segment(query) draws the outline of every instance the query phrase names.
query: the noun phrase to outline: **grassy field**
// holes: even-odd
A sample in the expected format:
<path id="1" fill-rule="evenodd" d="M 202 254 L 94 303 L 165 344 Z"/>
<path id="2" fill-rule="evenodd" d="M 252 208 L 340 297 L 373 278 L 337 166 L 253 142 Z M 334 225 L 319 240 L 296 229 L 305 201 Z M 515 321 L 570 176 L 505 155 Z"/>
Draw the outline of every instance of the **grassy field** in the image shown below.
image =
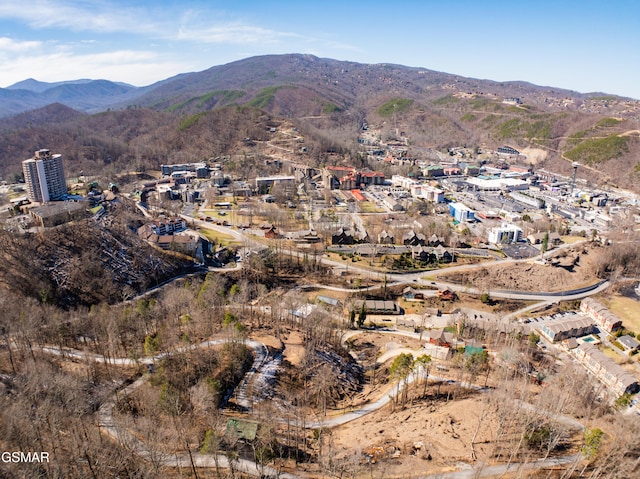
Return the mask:
<path id="1" fill-rule="evenodd" d="M 358 208 L 360 212 L 365 213 L 383 213 L 386 211 L 383 209 L 378 207 L 374 204 L 368 201 L 363 201 L 358 203 Z"/>
<path id="2" fill-rule="evenodd" d="M 619 353 L 608 347 L 604 347 L 603 349 L 602 347 L 602 352 L 608 357 L 614 361 L 618 364 L 622 364 L 622 363 L 626 362 L 626 359 L 622 357 Z"/>
<path id="3" fill-rule="evenodd" d="M 611 311 L 623 320 L 624 327 L 637 333 L 640 333 L 640 302 L 633 299 L 618 295 L 617 295 L 608 301 L 608 306 Z"/>
<path id="4" fill-rule="evenodd" d="M 562 241 L 567 244 L 573 244 L 585 240 L 585 238 L 580 236 L 565 236 L 561 237 Z"/>
<path id="5" fill-rule="evenodd" d="M 242 244 L 236 239 L 232 235 L 228 235 L 215 231 L 209 229 L 201 228 L 199 231 L 203 236 L 217 244 L 220 244 L 225 246 Z"/>

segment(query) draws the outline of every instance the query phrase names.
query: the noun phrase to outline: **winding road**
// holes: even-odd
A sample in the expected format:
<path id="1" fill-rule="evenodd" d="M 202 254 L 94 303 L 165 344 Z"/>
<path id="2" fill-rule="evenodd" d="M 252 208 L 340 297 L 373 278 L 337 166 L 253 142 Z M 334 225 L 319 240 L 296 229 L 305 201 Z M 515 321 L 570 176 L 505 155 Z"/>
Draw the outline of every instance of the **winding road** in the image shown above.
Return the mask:
<path id="1" fill-rule="evenodd" d="M 113 413 L 118 395 L 130 393 L 145 384 L 147 379 L 144 375 L 133 383 L 118 391 L 100 406 L 97 415 L 98 425 L 103 432 L 114 440 L 128 448 L 146 460 L 161 466 L 189 468 L 230 468 L 228 456 L 221 454 L 215 455 L 196 452 L 186 453 L 163 453 L 155 449 L 115 421 Z M 247 409 L 251 409 L 253 403 L 260 401 L 261 397 L 251 397 L 252 385 L 254 390 L 260 390 L 274 377 L 282 355 L 271 355 L 264 343 L 248 340 L 244 343 L 254 351 L 254 358 L 252 366 L 236 389 L 235 396 L 237 404 Z M 559 458 L 549 458 L 523 463 L 516 463 L 491 466 L 477 465 L 458 471 L 421 476 L 421 479 L 434 478 L 462 479 L 491 476 L 508 472 L 540 469 L 568 464 L 578 460 L 579 456 L 572 455 Z M 139 359 L 123 358 L 108 358 L 100 355 L 72 349 L 64 349 L 48 346 L 42 348 L 42 352 L 70 359 L 126 366 L 132 366 L 142 364 L 152 364 L 175 353 L 224 345 L 229 340 L 217 339 Z M 363 417 L 376 411 L 388 404 L 402 389 L 404 383 L 398 382 L 393 386 L 380 398 L 357 409 L 338 416 L 307 422 L 304 427 L 311 429 L 335 427 Z M 261 465 L 245 459 L 235 459 L 232 464 L 234 469 L 251 476 L 296 479 L 300 476 L 284 473 L 272 467 Z M 583 425 L 571 417 L 557 414 L 550 415 L 554 419 L 570 427 L 584 429 Z M 419 370 L 407 378 L 406 385 L 424 377 L 425 371 Z M 414 333 L 389 331 L 375 331 L 384 334 L 417 337 Z M 384 361 L 403 352 L 401 347 L 380 358 L 379 361 Z M 487 388 L 463 382 L 461 386 L 487 392 Z M 520 401 L 522 409 L 537 410 L 534 405 Z M 429 374 L 429 378 L 438 381 L 453 381 L 450 379 Z M 358 334 L 364 334 L 368 332 L 359 330 L 346 335 L 344 341 Z"/>
<path id="2" fill-rule="evenodd" d="M 97 414 L 99 426 L 105 434 L 134 451 L 145 459 L 164 466 L 177 467 L 228 468 L 232 465 L 226 455 L 201 454 L 197 452 L 165 454 L 155 450 L 128 430 L 118 425 L 113 415 L 117 394 L 130 393 L 144 384 L 147 378 L 142 377 L 116 393 L 101 405 Z M 235 390 L 234 397 L 236 404 L 246 410 L 251 410 L 254 403 L 258 402 L 263 398 L 252 392 L 266 390 L 275 377 L 282 359 L 282 355 L 272 355 L 262 342 L 247 340 L 245 344 L 255 352 L 252 366 Z M 462 479 L 492 476 L 511 472 L 561 466 L 579 460 L 579 456 L 572 455 L 559 458 L 550 458 L 527 462 L 492 466 L 474 465 L 460 471 L 421 476 L 425 478 Z M 227 340 L 217 339 L 140 359 L 124 358 L 111 358 L 72 349 L 62 349 L 50 346 L 42 348 L 42 352 L 75 360 L 88 361 L 124 366 L 150 364 L 181 351 L 214 347 L 224 344 Z M 480 294 L 479 289 L 468 286 L 437 281 L 426 281 L 423 276 L 434 272 L 400 273 L 382 273 L 349 265 L 350 270 L 367 278 L 379 280 L 385 277 L 388 287 L 394 285 L 426 285 L 438 288 L 449 288 L 453 291 Z M 499 298 L 534 300 L 541 302 L 533 306 L 565 300 L 578 299 L 600 292 L 610 285 L 604 281 L 589 287 L 559 292 L 531 292 L 491 290 L 491 296 Z M 402 383 L 396 383 L 382 397 L 355 410 L 334 417 L 318 419 L 305 424 L 306 428 L 335 427 L 363 417 L 385 406 L 401 391 Z M 277 469 L 239 458 L 233 461 L 233 468 L 252 476 L 292 479 L 300 476 L 283 473 Z M 182 216 L 187 220 L 206 228 L 230 235 L 252 249 L 263 249 L 264 245 L 233 229 L 200 221 L 192 217 Z M 364 288 L 351 289 L 317 285 L 306 286 L 352 292 L 377 289 L 384 286 L 376 285 Z M 345 264 L 320 256 L 321 263 L 333 268 L 344 269 Z M 571 417 L 556 416 L 555 419 L 577 428 L 584 428 L 581 424 Z M 447 269 L 447 271 L 466 270 L 487 265 L 467 265 Z M 391 351 L 379 359 L 384 361 L 404 351 L 400 348 Z M 419 371 L 408 378 L 407 384 L 424 377 L 424 371 Z M 487 389 L 463 382 L 462 386 L 483 391 Z M 297 256 L 305 254 L 292 250 L 283 250 L 286 255 Z M 531 260 L 502 260 L 495 264 L 505 264 Z M 452 381 L 449 379 L 429 374 L 429 378 L 439 381 Z M 533 405 L 522 403 L 525 408 L 536 409 Z M 385 334 L 406 334 L 396 331 L 390 331 Z"/>

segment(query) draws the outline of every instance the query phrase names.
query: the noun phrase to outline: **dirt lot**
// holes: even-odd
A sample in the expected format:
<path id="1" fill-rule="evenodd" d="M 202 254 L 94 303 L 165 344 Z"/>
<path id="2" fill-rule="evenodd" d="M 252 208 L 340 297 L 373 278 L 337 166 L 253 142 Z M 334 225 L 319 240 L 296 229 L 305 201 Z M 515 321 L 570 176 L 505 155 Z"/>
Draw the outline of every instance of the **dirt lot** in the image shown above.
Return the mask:
<path id="1" fill-rule="evenodd" d="M 376 464 L 372 466 L 372 477 L 411 477 L 418 471 L 424 475 L 454 470 L 461 463 L 473 463 L 470 441 L 475 435 L 474 448 L 478 461 L 490 463 L 498 420 L 496 412 L 486 405 L 486 398 L 478 396 L 447 402 L 445 398 L 438 401 L 424 401 L 393 412 L 389 406 L 363 418 L 333 430 L 332 438 L 335 457 L 339 460 L 362 457 L 362 453 L 373 452 L 379 456 Z"/>
<path id="2" fill-rule="evenodd" d="M 592 284 L 596 281 L 595 271 L 599 253 L 598 249 L 586 244 L 563 250 L 558 257 L 553 259 L 546 265 L 538 264 L 533 261 L 525 263 L 513 263 L 506 265 L 488 265 L 484 268 L 448 274 L 444 273 L 438 275 L 439 279 L 456 283 L 470 284 L 476 287 L 490 289 L 507 289 L 527 291 L 555 291 L 572 289 Z"/>

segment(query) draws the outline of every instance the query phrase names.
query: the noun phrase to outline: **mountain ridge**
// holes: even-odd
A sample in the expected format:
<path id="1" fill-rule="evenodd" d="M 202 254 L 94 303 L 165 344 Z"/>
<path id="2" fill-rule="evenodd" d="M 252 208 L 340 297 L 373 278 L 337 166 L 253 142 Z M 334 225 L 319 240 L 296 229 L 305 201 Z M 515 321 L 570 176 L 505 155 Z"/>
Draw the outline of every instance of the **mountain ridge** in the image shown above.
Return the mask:
<path id="1" fill-rule="evenodd" d="M 48 98 L 50 104 L 13 117 L 0 118 L 0 143 L 0 173 L 16 173 L 17 161 L 41 147 L 70 152 L 66 157 L 79 164 L 95 161 L 102 165 L 135 163 L 151 169 L 177 156 L 199 160 L 204 155 L 224 155 L 244 151 L 243 139 L 258 136 L 268 121 L 285 119 L 305 132 L 306 148 L 322 163 L 335 151 L 348 152 L 351 161 L 358 161 L 358 140 L 363 124 L 375 125 L 382 139 L 407 144 L 410 155 L 422 155 L 430 149 L 444 149 L 464 145 L 495 149 L 505 143 L 519 149 L 533 148 L 545 152 L 549 163 L 560 173 L 571 173 L 570 156 L 599 171 L 605 181 L 626 185 L 638 183 L 640 140 L 635 133 L 640 116 L 640 102 L 613 95 L 581 93 L 519 81 L 505 82 L 473 79 L 421 68 L 390 64 L 368 64 L 319 58 L 311 55 L 289 54 L 253 57 L 191 73 L 180 74 L 146 87 L 128 87 L 101 80 L 53 86 L 41 93 L 23 90 L 0 89 L 0 102 L 17 107 L 16 91 L 32 106 Z M 201 135 L 214 137 L 204 140 Z"/>
<path id="2" fill-rule="evenodd" d="M 137 87 L 126 83 L 103 80 L 81 79 L 49 83 L 31 79 L 27 79 L 0 90 L 0 116 L 8 116 L 56 102 L 60 102 L 72 108 L 91 113 L 133 105 L 152 107 L 162 106 L 169 107 L 168 102 L 180 103 L 213 91 L 238 90 L 246 91 L 245 103 L 264 88 L 292 83 L 319 90 L 319 94 L 349 102 L 354 101 L 358 91 L 376 87 L 380 80 L 388 86 L 429 96 L 437 86 L 447 85 L 458 90 L 485 90 L 489 93 L 507 96 L 530 96 L 544 92 L 557 98 L 562 96 L 581 99 L 597 96 L 611 96 L 623 101 L 625 97 L 603 93 L 586 93 L 546 86 L 540 86 L 521 80 L 502 82 L 486 79 L 469 78 L 419 67 L 413 67 L 390 63 L 367 64 L 318 57 L 306 54 L 286 54 L 256 56 L 214 66 L 199 72 L 182 73 L 143 87 Z"/>

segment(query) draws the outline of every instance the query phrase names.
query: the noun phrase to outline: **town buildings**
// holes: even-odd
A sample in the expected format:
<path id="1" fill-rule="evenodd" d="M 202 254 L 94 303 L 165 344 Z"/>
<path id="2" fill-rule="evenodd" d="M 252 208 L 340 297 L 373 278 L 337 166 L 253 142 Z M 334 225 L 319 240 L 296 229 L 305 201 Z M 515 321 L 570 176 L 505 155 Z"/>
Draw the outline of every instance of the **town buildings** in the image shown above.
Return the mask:
<path id="1" fill-rule="evenodd" d="M 180 173 L 184 174 L 188 172 L 195 173 L 197 178 L 208 178 L 210 174 L 210 170 L 207 166 L 205 162 L 198 162 L 194 163 L 172 164 L 161 164 L 161 172 L 163 177 L 171 176 L 175 173 Z"/>
<path id="2" fill-rule="evenodd" d="M 35 152 L 34 158 L 29 159 L 22 162 L 23 171 L 28 198 L 32 202 L 44 203 L 54 200 L 61 199 L 67 192 L 67 188 L 62 161 L 62 154 L 57 154 L 51 155 L 49 149 L 42 149 Z"/>
<path id="3" fill-rule="evenodd" d="M 508 244 L 522 241 L 523 237 L 523 230 L 515 225 L 507 223 L 503 223 L 499 226 L 491 229 L 488 236 L 489 243 L 496 244 Z"/>

